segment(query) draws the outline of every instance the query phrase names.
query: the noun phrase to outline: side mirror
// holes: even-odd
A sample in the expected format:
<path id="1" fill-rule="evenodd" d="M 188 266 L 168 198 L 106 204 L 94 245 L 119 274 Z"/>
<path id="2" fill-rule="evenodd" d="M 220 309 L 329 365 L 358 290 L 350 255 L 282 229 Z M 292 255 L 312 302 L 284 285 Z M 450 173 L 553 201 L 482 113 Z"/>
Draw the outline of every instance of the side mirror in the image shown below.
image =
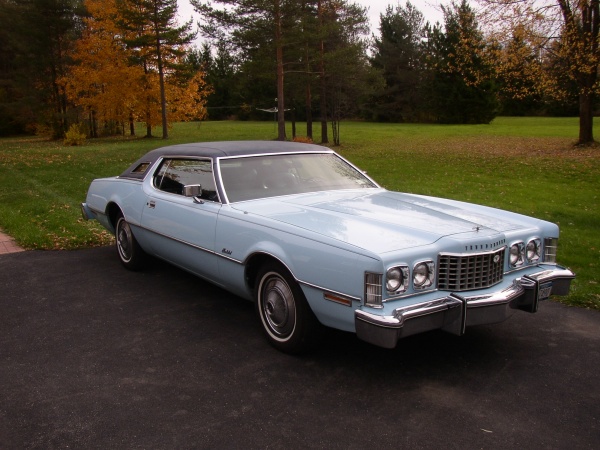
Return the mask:
<path id="1" fill-rule="evenodd" d="M 194 201 L 197 203 L 205 203 L 201 199 L 202 192 L 202 188 L 200 184 L 195 184 L 193 185 L 185 185 L 183 188 L 183 195 L 186 197 L 193 197 Z"/>
<path id="2" fill-rule="evenodd" d="M 192 185 L 185 185 L 183 188 L 183 195 L 186 197 L 192 197 L 201 196 L 202 192 L 202 188 L 200 184 L 196 184 Z"/>

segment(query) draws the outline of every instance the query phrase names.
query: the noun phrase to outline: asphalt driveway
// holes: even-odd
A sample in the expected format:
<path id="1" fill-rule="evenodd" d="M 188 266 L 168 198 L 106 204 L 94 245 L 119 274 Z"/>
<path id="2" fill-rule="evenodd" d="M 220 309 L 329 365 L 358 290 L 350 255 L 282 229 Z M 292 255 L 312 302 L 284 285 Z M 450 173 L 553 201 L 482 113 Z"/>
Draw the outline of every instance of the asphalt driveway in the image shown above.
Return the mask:
<path id="1" fill-rule="evenodd" d="M 352 334 L 330 331 L 316 354 L 300 358 L 287 356 L 271 348 L 262 336 L 251 304 L 160 262 L 142 273 L 127 272 L 119 263 L 113 247 L 71 252 L 28 252 L 0 255 L 0 448 L 326 448 L 507 448 L 592 449 L 600 446 L 600 313 L 544 302 L 537 314 L 518 313 L 502 324 L 472 328 L 461 339 L 441 332 L 407 338 L 394 350 L 383 350 L 359 341 Z"/>

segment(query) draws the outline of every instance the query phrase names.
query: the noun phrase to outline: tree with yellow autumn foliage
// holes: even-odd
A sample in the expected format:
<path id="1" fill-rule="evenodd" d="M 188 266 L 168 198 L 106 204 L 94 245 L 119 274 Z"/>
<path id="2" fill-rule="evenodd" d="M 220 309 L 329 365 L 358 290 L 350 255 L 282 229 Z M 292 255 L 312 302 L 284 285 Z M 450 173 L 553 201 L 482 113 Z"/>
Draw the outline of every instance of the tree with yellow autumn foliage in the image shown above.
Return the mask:
<path id="1" fill-rule="evenodd" d="M 90 124 L 90 136 L 97 137 L 97 124 L 100 120 L 105 123 L 133 123 L 140 111 L 139 91 L 130 88 L 141 83 L 144 74 L 141 68 L 130 64 L 128 51 L 120 41 L 120 30 L 116 27 L 117 11 L 114 0 L 86 0 L 85 5 L 89 14 L 84 20 L 84 29 L 81 37 L 77 42 L 72 56 L 75 63 L 71 68 L 67 76 L 63 79 L 69 99 L 74 103 L 83 108 Z"/>
<path id="2" fill-rule="evenodd" d="M 493 29 L 497 40 L 503 45 L 508 46 L 507 38 L 512 38 L 517 33 L 519 38 L 537 53 L 541 61 L 547 55 L 567 62 L 565 72 L 577 86 L 579 98 L 579 113 L 580 123 L 578 144 L 583 145 L 593 144 L 593 116 L 595 99 L 600 88 L 598 81 L 598 71 L 600 67 L 600 0 L 477 0 L 481 6 L 480 17 L 489 29 Z M 528 81 L 533 81 L 551 95 L 561 96 L 562 85 L 548 77 L 549 71 L 538 70 L 534 64 Z M 510 61 L 505 61 L 504 73 L 511 71 Z"/>
<path id="3" fill-rule="evenodd" d="M 67 76 L 63 80 L 70 100 L 83 108 L 90 123 L 90 135 L 97 136 L 97 122 L 122 124 L 129 122 L 130 132 L 134 133 L 134 121 L 145 121 L 148 137 L 153 127 L 162 124 L 164 129 L 168 128 L 167 116 L 171 122 L 206 118 L 205 102 L 210 90 L 204 81 L 204 73 L 200 71 L 195 73 L 182 75 L 182 51 L 168 61 L 170 70 L 163 72 L 163 81 L 149 58 L 141 60 L 139 52 L 127 45 L 127 40 L 135 40 L 140 34 L 123 25 L 125 20 L 116 0 L 86 0 L 85 5 L 89 15 L 84 20 L 83 35 L 76 45 L 72 56 L 75 62 Z M 168 137 L 167 132 L 163 130 L 163 137 Z"/>

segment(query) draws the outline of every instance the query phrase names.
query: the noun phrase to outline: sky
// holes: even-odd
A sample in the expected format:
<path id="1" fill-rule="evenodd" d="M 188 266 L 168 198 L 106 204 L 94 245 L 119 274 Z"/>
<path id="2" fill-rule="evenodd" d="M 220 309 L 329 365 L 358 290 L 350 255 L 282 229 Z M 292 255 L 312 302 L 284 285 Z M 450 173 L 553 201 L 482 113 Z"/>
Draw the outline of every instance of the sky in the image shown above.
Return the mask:
<path id="1" fill-rule="evenodd" d="M 396 6 L 399 0 L 354 0 L 354 2 L 368 8 L 368 14 L 370 21 L 371 32 L 377 35 L 379 34 L 379 22 L 380 14 L 384 13 L 388 5 Z M 411 4 L 423 13 L 425 20 L 433 24 L 437 21 L 442 22 L 442 14 L 439 5 L 450 3 L 450 0 L 411 0 Z M 188 0 L 178 0 L 178 12 L 183 22 L 193 16 L 197 18 L 193 9 Z M 403 0 L 399 3 L 404 6 L 407 2 Z"/>

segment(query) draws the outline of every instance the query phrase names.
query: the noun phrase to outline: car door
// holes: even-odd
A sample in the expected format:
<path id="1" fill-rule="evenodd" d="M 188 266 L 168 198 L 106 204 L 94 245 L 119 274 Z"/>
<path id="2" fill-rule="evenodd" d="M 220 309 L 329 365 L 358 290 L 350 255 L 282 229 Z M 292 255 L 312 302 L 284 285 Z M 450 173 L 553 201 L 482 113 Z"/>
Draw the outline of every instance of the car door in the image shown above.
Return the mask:
<path id="1" fill-rule="evenodd" d="M 142 226 L 153 234 L 152 247 L 155 254 L 161 258 L 203 277 L 214 281 L 218 274 L 218 266 L 214 252 L 215 231 L 219 211 L 221 206 L 215 186 L 211 160 L 194 158 L 169 158 L 163 160 L 154 173 L 150 184 L 147 188 L 147 200 L 142 217 Z M 185 186 L 190 187 L 196 186 L 195 197 L 185 196 Z"/>

